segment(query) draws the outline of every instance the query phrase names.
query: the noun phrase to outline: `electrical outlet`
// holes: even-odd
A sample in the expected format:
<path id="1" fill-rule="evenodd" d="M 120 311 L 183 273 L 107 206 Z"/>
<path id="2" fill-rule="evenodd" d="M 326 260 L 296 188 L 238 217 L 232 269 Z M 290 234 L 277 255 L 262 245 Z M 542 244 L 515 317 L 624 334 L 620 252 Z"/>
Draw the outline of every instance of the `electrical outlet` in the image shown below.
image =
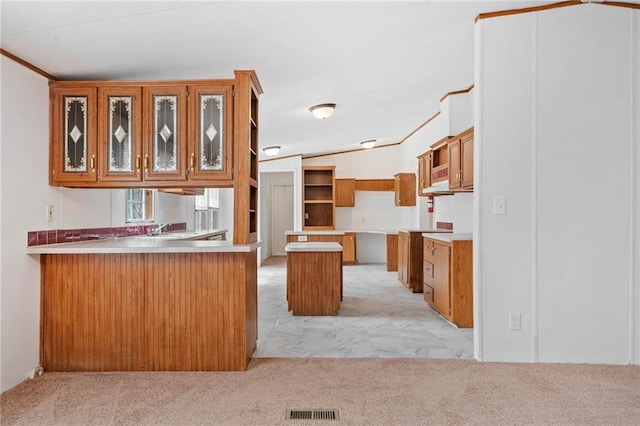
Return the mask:
<path id="1" fill-rule="evenodd" d="M 512 312 L 510 313 L 509 314 L 509 330 L 521 330 L 521 314 Z"/>
<path id="2" fill-rule="evenodd" d="M 33 368 L 29 371 L 29 378 L 32 379 L 36 378 L 36 377 L 40 376 L 44 373 L 44 369 L 42 366 L 38 366 Z"/>
<path id="3" fill-rule="evenodd" d="M 304 242 L 308 241 L 307 236 L 305 235 L 300 235 L 297 237 L 297 241 L 300 242 Z"/>
<path id="4" fill-rule="evenodd" d="M 47 205 L 46 213 L 47 221 L 52 222 L 54 219 L 54 206 L 52 205 Z"/>

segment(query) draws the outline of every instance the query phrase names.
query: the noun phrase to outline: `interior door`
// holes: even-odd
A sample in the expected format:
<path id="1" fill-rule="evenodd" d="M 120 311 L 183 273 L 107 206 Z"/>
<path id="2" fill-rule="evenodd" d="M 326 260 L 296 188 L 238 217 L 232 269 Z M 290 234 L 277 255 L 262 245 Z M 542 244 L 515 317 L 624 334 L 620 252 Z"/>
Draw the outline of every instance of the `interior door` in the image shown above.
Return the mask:
<path id="1" fill-rule="evenodd" d="M 287 241 L 285 231 L 293 230 L 294 224 L 294 202 L 293 185 L 286 185 L 274 184 L 272 188 L 271 226 L 270 227 L 271 233 L 270 237 L 271 245 L 271 256 L 282 256 L 286 255 L 285 248 Z"/>

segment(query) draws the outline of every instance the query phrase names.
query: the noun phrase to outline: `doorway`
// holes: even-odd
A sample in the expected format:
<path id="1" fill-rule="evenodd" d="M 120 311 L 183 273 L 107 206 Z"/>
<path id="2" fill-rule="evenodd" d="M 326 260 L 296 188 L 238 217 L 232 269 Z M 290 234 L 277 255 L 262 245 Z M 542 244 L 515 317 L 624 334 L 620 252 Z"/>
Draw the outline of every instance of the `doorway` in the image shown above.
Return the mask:
<path id="1" fill-rule="evenodd" d="M 274 183 L 272 186 L 270 231 L 271 251 L 271 256 L 286 256 L 285 247 L 288 241 L 284 232 L 293 230 L 294 224 L 294 211 L 293 207 L 294 203 L 293 184 L 278 184 Z"/>

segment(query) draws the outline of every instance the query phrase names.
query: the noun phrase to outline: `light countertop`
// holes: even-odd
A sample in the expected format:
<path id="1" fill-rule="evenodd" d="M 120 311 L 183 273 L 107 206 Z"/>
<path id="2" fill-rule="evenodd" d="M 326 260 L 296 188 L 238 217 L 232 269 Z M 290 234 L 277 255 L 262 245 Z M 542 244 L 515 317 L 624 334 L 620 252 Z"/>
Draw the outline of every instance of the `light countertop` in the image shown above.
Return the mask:
<path id="1" fill-rule="evenodd" d="M 452 230 L 448 229 L 436 228 L 429 229 L 425 228 L 403 228 L 405 229 L 400 229 L 398 230 L 403 232 L 418 233 L 452 233 Z"/>
<path id="2" fill-rule="evenodd" d="M 446 242 L 450 242 L 458 240 L 458 241 L 467 240 L 473 240 L 473 233 L 432 233 L 428 233 L 423 233 L 422 236 L 429 238 Z"/>
<path id="3" fill-rule="evenodd" d="M 194 238 L 204 238 L 226 232 L 226 230 L 217 230 L 215 231 L 181 231 L 164 233 L 160 236 L 144 236 L 118 237 L 95 240 L 33 246 L 27 248 L 27 254 L 77 254 L 118 253 L 188 253 L 211 252 L 249 252 L 255 250 L 260 246 L 261 242 L 244 245 L 234 245 L 231 241 L 215 240 L 198 240 Z"/>
<path id="4" fill-rule="evenodd" d="M 287 244 L 285 248 L 285 252 L 339 252 L 343 251 L 342 247 L 339 243 L 335 242 L 293 242 Z"/>
<path id="5" fill-rule="evenodd" d="M 397 235 L 398 230 L 387 230 L 365 229 L 353 229 L 351 230 L 325 230 L 291 231 L 286 231 L 284 235 L 343 235 L 346 233 L 367 233 L 389 235 Z"/>

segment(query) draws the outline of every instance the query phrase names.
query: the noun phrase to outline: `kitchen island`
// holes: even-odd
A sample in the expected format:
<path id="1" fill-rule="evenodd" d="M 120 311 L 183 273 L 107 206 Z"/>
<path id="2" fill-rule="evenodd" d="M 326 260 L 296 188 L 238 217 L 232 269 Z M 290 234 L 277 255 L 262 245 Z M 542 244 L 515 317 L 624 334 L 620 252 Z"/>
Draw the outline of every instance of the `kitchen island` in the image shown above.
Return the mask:
<path id="1" fill-rule="evenodd" d="M 235 245 L 228 241 L 205 241 L 150 237 L 129 237 L 28 247 L 27 254 L 40 256 L 41 271 L 41 365 L 48 371 L 244 371 L 256 347 L 257 333 L 257 250 L 259 243 Z"/>

